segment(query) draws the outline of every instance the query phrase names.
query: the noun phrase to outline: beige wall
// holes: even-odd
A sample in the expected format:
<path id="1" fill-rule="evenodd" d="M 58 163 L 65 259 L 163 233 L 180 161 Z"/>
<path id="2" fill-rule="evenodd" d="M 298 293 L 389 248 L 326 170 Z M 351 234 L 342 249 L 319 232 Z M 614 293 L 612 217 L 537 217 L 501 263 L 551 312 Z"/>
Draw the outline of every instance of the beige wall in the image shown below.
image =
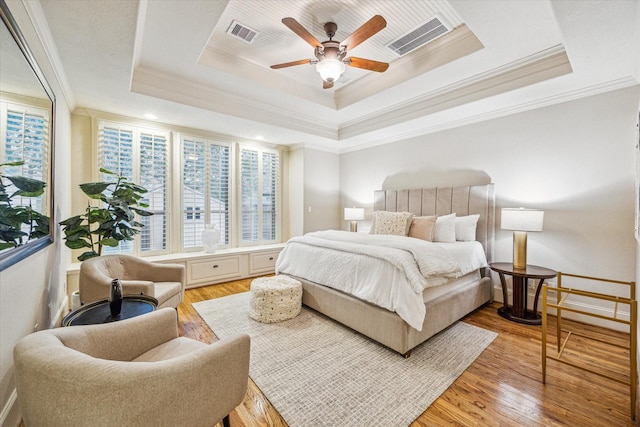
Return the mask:
<path id="1" fill-rule="evenodd" d="M 55 242 L 43 250 L 0 272 L 0 424 L 11 427 L 16 426 L 20 416 L 16 400 L 12 351 L 15 344 L 22 337 L 32 332 L 37 325 L 38 330 L 49 328 L 58 320 L 57 316 L 63 313 L 66 304 L 65 281 L 69 255 L 58 236 Z M 8 5 L 39 65 L 56 95 L 57 101 L 55 114 L 56 126 L 54 135 L 55 151 L 54 225 L 69 215 L 70 193 L 70 147 L 71 129 L 69 109 L 59 83 L 35 31 L 30 18 L 21 2 L 9 1 Z M 55 226 L 53 231 L 59 236 L 59 227 Z"/>
<path id="2" fill-rule="evenodd" d="M 289 152 L 287 168 L 288 176 L 288 204 L 289 208 L 286 213 L 289 226 L 289 235 L 283 236 L 283 240 L 304 234 L 304 165 L 304 150 L 300 145 L 292 148 Z"/>
<path id="3" fill-rule="evenodd" d="M 306 148 L 304 152 L 304 233 L 321 230 L 332 229 L 344 229 L 340 214 L 340 204 L 339 181 L 340 174 L 338 154 Z"/>
<path id="4" fill-rule="evenodd" d="M 640 90 L 637 86 L 561 104 L 343 155 L 340 161 L 342 203 L 358 202 L 371 209 L 374 189 L 397 187 L 426 187 L 445 184 L 461 184 L 460 176 L 472 183 L 481 183 L 490 180 L 495 183 L 497 218 L 495 261 L 510 261 L 512 257 L 512 232 L 499 229 L 500 207 L 524 207 L 545 209 L 544 232 L 529 233 L 528 262 L 562 271 L 625 280 L 634 280 L 636 276 L 636 245 L 634 231 L 637 131 L 636 126 Z"/>

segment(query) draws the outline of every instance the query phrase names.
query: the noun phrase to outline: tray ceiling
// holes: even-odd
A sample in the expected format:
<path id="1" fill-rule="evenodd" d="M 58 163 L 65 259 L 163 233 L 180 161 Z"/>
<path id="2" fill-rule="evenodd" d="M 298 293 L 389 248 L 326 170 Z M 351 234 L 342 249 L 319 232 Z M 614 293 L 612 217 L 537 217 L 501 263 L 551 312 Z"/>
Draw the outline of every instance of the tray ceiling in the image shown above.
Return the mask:
<path id="1" fill-rule="evenodd" d="M 344 151 L 401 139 L 611 88 L 636 84 L 637 62 L 614 54 L 620 49 L 634 49 L 636 5 L 633 1 L 612 2 L 484 1 L 303 0 L 223 1 L 105 1 L 43 0 L 32 11 L 44 15 L 60 60 L 60 72 L 68 81 L 68 96 L 78 108 L 140 117 L 150 111 L 161 122 L 219 133 L 238 139 L 264 139 L 275 144 L 303 144 L 334 151 Z M 330 20 L 338 25 L 335 39 L 342 40 L 377 13 L 385 18 L 388 26 L 350 52 L 355 56 L 391 63 L 387 72 L 379 73 L 348 67 L 333 89 L 324 90 L 315 67 L 307 64 L 273 71 L 269 65 L 313 57 L 313 48 L 280 22 L 285 17 L 293 17 L 319 40 L 325 40 L 323 25 Z M 426 45 L 399 57 L 387 47 L 391 42 L 436 16 L 452 30 Z M 252 44 L 226 33 L 233 20 L 258 32 Z"/>

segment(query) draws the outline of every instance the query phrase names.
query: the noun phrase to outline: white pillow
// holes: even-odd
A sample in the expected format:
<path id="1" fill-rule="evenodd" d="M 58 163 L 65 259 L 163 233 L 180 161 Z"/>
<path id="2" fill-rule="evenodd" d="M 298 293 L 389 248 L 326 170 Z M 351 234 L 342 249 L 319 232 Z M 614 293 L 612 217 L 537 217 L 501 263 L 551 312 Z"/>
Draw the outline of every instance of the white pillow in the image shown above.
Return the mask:
<path id="1" fill-rule="evenodd" d="M 456 240 L 456 235 L 455 233 L 456 229 L 455 225 L 456 213 L 451 214 L 442 216 L 438 216 L 434 227 L 433 236 L 433 242 L 441 242 L 454 243 Z"/>
<path id="2" fill-rule="evenodd" d="M 370 234 L 377 234 L 396 235 L 407 236 L 412 220 L 413 214 L 409 212 L 399 212 L 375 211 L 373 219 L 373 227 Z"/>
<path id="3" fill-rule="evenodd" d="M 476 240 L 476 232 L 477 224 L 480 214 L 467 215 L 469 216 L 457 217 L 455 219 L 455 236 L 457 241 L 472 241 Z"/>

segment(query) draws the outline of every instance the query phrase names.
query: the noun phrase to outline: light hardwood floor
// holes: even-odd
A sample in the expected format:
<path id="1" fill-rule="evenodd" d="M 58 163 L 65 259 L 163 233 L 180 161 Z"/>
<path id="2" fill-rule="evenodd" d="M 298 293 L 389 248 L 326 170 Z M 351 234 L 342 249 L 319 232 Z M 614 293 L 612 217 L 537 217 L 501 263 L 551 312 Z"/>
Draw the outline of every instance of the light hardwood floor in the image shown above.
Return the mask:
<path id="1" fill-rule="evenodd" d="M 547 363 L 547 385 L 541 383 L 541 326 L 530 326 L 508 321 L 497 315 L 496 310 L 499 305 L 495 303 L 468 315 L 463 321 L 499 333 L 498 337 L 462 375 L 414 422 L 411 426 L 588 426 L 632 426 L 636 425 L 629 415 L 629 386 L 552 361 Z M 209 343 L 217 338 L 190 305 L 195 302 L 220 297 L 249 290 L 251 280 L 248 279 L 187 290 L 184 303 L 179 306 L 180 334 Z M 231 415 L 231 425 L 235 427 L 272 426 L 287 426 L 285 422 L 255 384 L 250 379 L 248 391 L 243 403 Z M 571 357 L 593 366 L 613 371 L 625 372 L 628 352 L 579 338 L 567 352 Z M 625 341 L 625 334 L 572 322 L 569 326 L 621 343 Z"/>

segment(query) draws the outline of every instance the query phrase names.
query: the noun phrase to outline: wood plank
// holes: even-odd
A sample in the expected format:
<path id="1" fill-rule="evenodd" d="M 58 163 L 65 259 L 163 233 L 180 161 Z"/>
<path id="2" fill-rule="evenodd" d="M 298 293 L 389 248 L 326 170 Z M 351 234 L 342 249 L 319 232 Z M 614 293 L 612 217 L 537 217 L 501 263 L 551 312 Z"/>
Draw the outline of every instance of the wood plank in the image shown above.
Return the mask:
<path id="1" fill-rule="evenodd" d="M 463 319 L 467 323 L 497 332 L 499 336 L 479 357 L 412 425 L 416 427 L 442 425 L 465 426 L 557 426 L 600 425 L 635 426 L 629 415 L 628 402 L 628 386 L 549 360 L 547 368 L 547 384 L 542 384 L 540 363 L 541 327 L 511 322 L 497 315 L 498 302 L 478 310 Z M 193 302 L 220 297 L 249 290 L 251 279 L 237 281 L 187 290 L 184 303 L 179 306 L 180 334 L 207 342 L 214 342 L 216 338 L 192 307 Z M 234 427 L 287 426 L 285 422 L 255 384 L 250 380 L 247 395 L 242 405 L 235 409 L 231 415 L 231 422 Z M 592 365 L 615 371 L 623 367 L 628 351 L 605 346 L 580 338 L 571 356 Z M 624 343 L 624 333 L 564 320 L 563 325 L 574 330 L 596 334 L 617 343 Z M 555 330 L 554 318 L 550 318 L 549 330 Z"/>

